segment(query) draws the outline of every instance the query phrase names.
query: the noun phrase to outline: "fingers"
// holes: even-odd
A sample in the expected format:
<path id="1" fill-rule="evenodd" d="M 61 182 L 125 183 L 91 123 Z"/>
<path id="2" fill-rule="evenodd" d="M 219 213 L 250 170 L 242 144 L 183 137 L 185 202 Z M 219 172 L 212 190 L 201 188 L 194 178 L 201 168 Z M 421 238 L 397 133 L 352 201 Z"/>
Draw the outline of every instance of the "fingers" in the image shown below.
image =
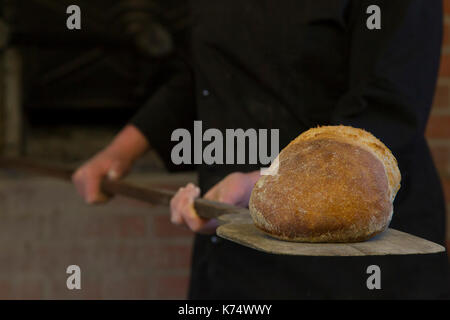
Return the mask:
<path id="1" fill-rule="evenodd" d="M 87 203 L 92 204 L 101 203 L 107 201 L 108 197 L 100 191 L 101 182 L 104 176 L 104 174 L 87 166 L 83 166 L 75 172 L 76 173 L 72 176 L 72 180 L 78 192 Z"/>
<path id="2" fill-rule="evenodd" d="M 102 176 L 98 175 L 94 175 L 92 176 L 87 178 L 85 183 L 84 186 L 84 198 L 87 203 L 91 204 L 95 204 L 102 203 L 107 201 L 109 197 L 105 194 L 101 192 L 101 182 L 103 179 L 103 174 Z"/>
<path id="3" fill-rule="evenodd" d="M 109 179 L 114 181 L 123 177 L 127 172 L 127 167 L 126 169 L 121 161 L 113 161 L 107 173 L 108 180 Z"/>
<path id="4" fill-rule="evenodd" d="M 110 197 L 100 190 L 103 179 L 107 178 L 111 180 L 117 180 L 125 175 L 131 167 L 132 163 L 116 152 L 112 152 L 108 150 L 103 150 L 96 155 L 86 163 L 79 168 L 72 176 L 72 180 L 75 185 L 77 190 L 87 203 L 92 204 L 99 203 L 107 201 Z"/>
<path id="5" fill-rule="evenodd" d="M 194 208 L 194 200 L 200 196 L 200 189 L 191 183 L 186 186 L 187 187 L 180 188 L 176 194 L 171 200 L 170 204 L 171 212 L 171 219 L 172 223 L 182 226 L 187 225 L 192 231 L 196 232 L 200 232 L 203 228 L 207 222 L 207 220 L 200 218 L 197 214 Z"/>
<path id="6" fill-rule="evenodd" d="M 110 164 L 113 163 L 101 155 L 95 157 L 80 167 L 72 176 L 72 180 L 78 192 L 87 204 L 95 204 L 107 201 L 109 197 L 101 191 L 101 184 L 108 172 L 108 168 L 115 168 Z"/>

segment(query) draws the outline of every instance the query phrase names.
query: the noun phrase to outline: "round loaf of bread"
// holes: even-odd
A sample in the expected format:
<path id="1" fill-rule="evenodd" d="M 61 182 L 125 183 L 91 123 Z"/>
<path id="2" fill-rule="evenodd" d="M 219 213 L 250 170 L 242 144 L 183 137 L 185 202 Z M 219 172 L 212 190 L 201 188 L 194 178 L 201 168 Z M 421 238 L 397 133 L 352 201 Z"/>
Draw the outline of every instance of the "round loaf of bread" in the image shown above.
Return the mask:
<path id="1" fill-rule="evenodd" d="M 305 242 L 353 242 L 364 241 L 385 230 L 390 223 L 393 213 L 393 202 L 400 185 L 401 176 L 395 157 L 385 145 L 371 134 L 361 129 L 345 126 L 322 126 L 304 132 L 283 149 L 268 170 L 272 174 L 262 176 L 255 185 L 250 198 L 249 209 L 256 226 L 269 235 L 282 240 Z"/>

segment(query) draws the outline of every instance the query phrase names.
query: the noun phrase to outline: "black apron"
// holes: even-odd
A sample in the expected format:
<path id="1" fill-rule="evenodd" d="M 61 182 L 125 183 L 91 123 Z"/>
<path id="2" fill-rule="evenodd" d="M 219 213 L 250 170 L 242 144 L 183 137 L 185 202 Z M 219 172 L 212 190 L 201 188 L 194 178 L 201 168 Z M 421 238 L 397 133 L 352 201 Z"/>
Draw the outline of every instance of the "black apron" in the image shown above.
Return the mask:
<path id="1" fill-rule="evenodd" d="M 170 165 L 171 133 L 176 128 L 192 128 L 194 120 L 202 120 L 203 130 L 215 127 L 224 133 L 227 128 L 280 129 L 280 148 L 284 147 L 302 132 L 318 125 L 349 125 L 367 130 L 384 142 L 397 158 L 402 176 L 402 185 L 394 203 L 394 213 L 391 227 L 441 244 L 445 243 L 445 207 L 440 184 L 424 135 L 437 77 L 442 35 L 442 1 L 410 0 L 383 1 L 319 0 L 255 0 L 237 1 L 191 0 L 192 15 L 194 24 L 190 40 L 190 65 L 176 64 L 174 77 L 153 96 L 132 121 L 148 138 Z M 279 298 L 302 299 L 341 298 L 444 298 L 448 288 L 448 262 L 446 254 L 398 256 L 352 257 L 309 257 L 272 255 L 256 251 L 213 236 L 196 235 L 194 247 L 189 297 L 194 299 L 207 298 Z M 205 192 L 231 172 L 258 170 L 262 165 L 198 165 L 200 188 Z M 366 25 L 368 6 L 376 4 L 381 8 L 382 30 L 369 30 Z M 369 290 L 366 285 L 367 267 L 373 264 L 381 268 L 381 290 Z"/>

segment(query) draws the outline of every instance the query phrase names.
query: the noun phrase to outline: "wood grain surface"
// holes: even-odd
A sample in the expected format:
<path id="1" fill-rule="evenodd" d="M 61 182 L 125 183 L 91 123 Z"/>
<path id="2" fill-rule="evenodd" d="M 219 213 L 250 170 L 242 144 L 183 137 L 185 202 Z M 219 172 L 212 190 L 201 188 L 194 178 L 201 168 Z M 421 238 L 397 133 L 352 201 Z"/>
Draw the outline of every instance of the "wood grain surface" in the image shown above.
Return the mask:
<path id="1" fill-rule="evenodd" d="M 321 256 L 360 256 L 385 255 L 431 254 L 445 251 L 444 247 L 440 245 L 413 235 L 390 228 L 381 234 L 367 241 L 354 243 L 305 243 L 281 241 L 271 237 L 255 227 L 249 214 L 245 214 L 241 209 L 240 213 L 225 215 L 219 218 L 223 223 L 217 230 L 217 234 L 221 237 L 245 246 L 268 253 L 288 255 Z"/>

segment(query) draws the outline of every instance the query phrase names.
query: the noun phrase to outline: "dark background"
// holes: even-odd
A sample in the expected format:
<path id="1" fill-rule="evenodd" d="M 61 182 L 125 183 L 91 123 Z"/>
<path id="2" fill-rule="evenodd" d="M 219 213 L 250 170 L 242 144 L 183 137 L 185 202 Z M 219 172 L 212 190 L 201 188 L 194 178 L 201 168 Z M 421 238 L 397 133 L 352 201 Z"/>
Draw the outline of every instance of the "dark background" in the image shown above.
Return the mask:
<path id="1" fill-rule="evenodd" d="M 185 0 L 97 0 L 75 1 L 53 0 L 0 0 L 0 140 L 1 154 L 9 156 L 25 156 L 34 160 L 76 167 L 105 146 L 135 112 L 171 74 L 167 63 L 183 44 L 190 24 Z M 168 208 L 151 206 L 118 197 L 107 205 L 91 207 L 84 204 L 70 184 L 56 180 L 22 174 L 9 170 L 0 170 L 0 299 L 146 299 L 185 298 L 188 283 L 192 233 L 170 225 Z M 158 156 L 151 151 L 138 165 L 129 178 L 133 183 L 174 189 L 197 178 L 194 173 L 168 174 Z M 72 292 L 66 288 L 66 267 L 72 264 L 79 265 L 82 273 L 81 290 Z M 75 3 L 81 7 L 81 30 L 67 30 L 66 25 L 66 7 Z"/>

